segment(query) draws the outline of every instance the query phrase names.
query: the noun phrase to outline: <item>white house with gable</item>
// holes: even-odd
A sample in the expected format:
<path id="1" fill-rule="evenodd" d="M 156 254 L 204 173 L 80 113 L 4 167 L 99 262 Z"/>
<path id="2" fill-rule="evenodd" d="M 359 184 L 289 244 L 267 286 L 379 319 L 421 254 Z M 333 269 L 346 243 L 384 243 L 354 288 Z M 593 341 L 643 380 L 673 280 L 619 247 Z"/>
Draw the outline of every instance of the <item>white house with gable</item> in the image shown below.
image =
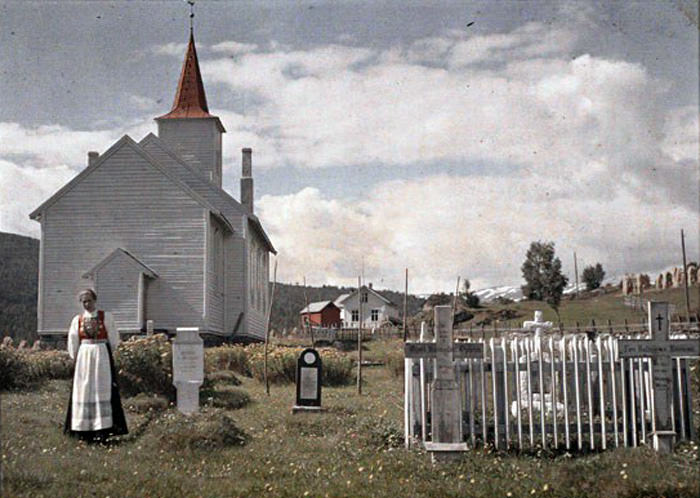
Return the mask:
<path id="1" fill-rule="evenodd" d="M 395 304 L 372 288 L 372 283 L 367 286 L 362 286 L 359 291 L 355 289 L 353 292 L 339 296 L 334 302 L 341 310 L 341 319 L 344 328 L 358 328 L 361 321 L 362 327 L 368 329 L 374 328 L 390 322 L 399 320 L 399 313 Z"/>
<path id="2" fill-rule="evenodd" d="M 137 333 L 144 330 L 146 321 L 153 320 L 155 330 L 174 332 L 177 327 L 199 327 L 201 332 L 229 339 L 264 339 L 266 310 L 268 305 L 269 257 L 275 250 L 254 212 L 251 149 L 243 149 L 240 202 L 222 189 L 222 134 L 226 131 L 219 118 L 209 113 L 194 42 L 191 34 L 171 112 L 157 118 L 158 135 L 150 134 L 138 142 L 126 135 L 101 154 L 88 152 L 88 167 L 31 213 L 30 217 L 41 224 L 38 300 L 38 333 L 43 340 L 59 340 L 65 336 L 72 317 L 81 310 L 76 295 L 84 287 L 94 287 L 98 296 L 98 307 L 113 312 L 120 333 Z"/>

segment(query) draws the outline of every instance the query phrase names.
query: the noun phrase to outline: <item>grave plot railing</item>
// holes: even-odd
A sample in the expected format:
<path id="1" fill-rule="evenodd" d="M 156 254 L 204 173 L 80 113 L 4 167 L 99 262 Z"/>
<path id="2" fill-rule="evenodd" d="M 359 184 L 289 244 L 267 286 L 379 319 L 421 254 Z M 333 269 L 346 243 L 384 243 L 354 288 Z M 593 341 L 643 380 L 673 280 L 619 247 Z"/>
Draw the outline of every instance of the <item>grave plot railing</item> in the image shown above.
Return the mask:
<path id="1" fill-rule="evenodd" d="M 600 335 L 592 341 L 586 333 L 556 337 L 539 338 L 520 336 L 486 340 L 483 358 L 467 359 L 455 362 L 460 386 L 463 440 L 473 447 L 480 445 L 493 445 L 497 448 L 565 448 L 569 450 L 602 450 L 610 447 L 646 445 L 654 428 L 654 388 L 651 359 L 619 359 L 618 337 Z M 431 411 L 430 386 L 434 373 L 434 359 L 406 359 L 405 385 L 406 401 L 406 441 L 431 442 Z M 673 402 L 671 408 L 672 426 L 679 440 L 695 439 L 690 388 L 690 366 L 698 360 L 674 358 L 673 363 Z"/>

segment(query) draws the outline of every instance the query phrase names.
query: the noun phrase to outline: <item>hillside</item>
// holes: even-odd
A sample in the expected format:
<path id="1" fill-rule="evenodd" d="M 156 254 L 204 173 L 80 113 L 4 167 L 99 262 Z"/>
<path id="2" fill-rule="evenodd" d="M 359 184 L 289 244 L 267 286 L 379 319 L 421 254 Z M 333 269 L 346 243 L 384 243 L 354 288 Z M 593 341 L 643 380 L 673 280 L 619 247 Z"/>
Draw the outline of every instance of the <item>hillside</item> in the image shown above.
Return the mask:
<path id="1" fill-rule="evenodd" d="M 36 318 L 37 284 L 39 249 L 39 241 L 33 238 L 7 233 L 0 232 L 0 336 L 10 335 L 17 341 L 25 339 L 32 343 L 37 337 L 36 332 L 37 325 Z"/>
<path id="2" fill-rule="evenodd" d="M 300 285 L 278 283 L 276 288 L 271 317 L 271 328 L 277 330 L 290 329 L 299 325 L 299 313 L 305 306 L 304 286 Z M 325 285 L 321 287 L 307 287 L 306 292 L 309 303 L 328 300 L 334 300 L 342 294 L 351 292 L 354 288 Z M 394 303 L 402 315 L 404 294 L 395 291 L 383 290 L 376 290 Z M 407 315 L 411 316 L 419 312 L 425 300 L 409 294 L 407 301 Z"/>

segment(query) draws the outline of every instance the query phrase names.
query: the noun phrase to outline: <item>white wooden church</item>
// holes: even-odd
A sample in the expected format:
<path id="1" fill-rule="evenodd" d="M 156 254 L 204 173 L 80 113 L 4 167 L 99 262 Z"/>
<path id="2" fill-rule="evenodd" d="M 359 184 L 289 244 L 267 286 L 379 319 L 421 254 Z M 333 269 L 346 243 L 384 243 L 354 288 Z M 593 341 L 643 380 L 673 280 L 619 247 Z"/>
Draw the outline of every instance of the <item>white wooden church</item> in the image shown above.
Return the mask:
<path id="1" fill-rule="evenodd" d="M 191 34 L 172 110 L 157 119 L 158 135 L 150 134 L 138 142 L 126 135 L 101 154 L 89 151 L 87 167 L 29 215 L 41 224 L 38 300 L 38 333 L 43 340 L 58 340 L 66 335 L 72 316 L 80 311 L 77 294 L 81 288 L 93 287 L 98 295 L 98 307 L 112 312 L 121 334 L 144 332 L 146 320 L 152 320 L 156 330 L 174 332 L 176 327 L 199 327 L 202 333 L 237 340 L 262 339 L 264 335 L 266 309 L 268 305 L 269 254 L 276 252 L 254 212 L 251 150 L 243 148 L 240 202 L 222 189 L 222 134 L 226 131 L 219 118 L 209 113 L 192 32 Z"/>

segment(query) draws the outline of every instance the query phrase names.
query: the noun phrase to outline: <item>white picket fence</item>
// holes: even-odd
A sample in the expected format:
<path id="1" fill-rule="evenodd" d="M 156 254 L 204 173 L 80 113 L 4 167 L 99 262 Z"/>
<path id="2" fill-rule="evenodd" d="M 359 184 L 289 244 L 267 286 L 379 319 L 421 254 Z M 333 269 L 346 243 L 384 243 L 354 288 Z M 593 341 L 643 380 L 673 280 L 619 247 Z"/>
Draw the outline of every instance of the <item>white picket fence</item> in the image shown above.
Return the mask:
<path id="1" fill-rule="evenodd" d="M 603 450 L 610 447 L 644 445 L 654 428 L 654 403 L 651 359 L 620 359 L 618 355 L 618 339 L 631 338 L 620 336 L 600 336 L 591 341 L 586 334 L 566 335 L 558 338 L 546 337 L 541 340 L 530 335 L 518 334 L 512 336 L 476 342 L 484 342 L 484 358 L 455 361 L 460 387 L 463 440 L 473 447 L 493 444 L 497 448 L 565 448 L 569 450 Z M 405 364 L 406 442 L 431 442 L 430 423 L 431 404 L 430 391 L 435 359 L 406 359 Z M 672 424 L 679 440 L 695 439 L 690 390 L 690 366 L 698 361 L 692 359 L 674 358 Z"/>

